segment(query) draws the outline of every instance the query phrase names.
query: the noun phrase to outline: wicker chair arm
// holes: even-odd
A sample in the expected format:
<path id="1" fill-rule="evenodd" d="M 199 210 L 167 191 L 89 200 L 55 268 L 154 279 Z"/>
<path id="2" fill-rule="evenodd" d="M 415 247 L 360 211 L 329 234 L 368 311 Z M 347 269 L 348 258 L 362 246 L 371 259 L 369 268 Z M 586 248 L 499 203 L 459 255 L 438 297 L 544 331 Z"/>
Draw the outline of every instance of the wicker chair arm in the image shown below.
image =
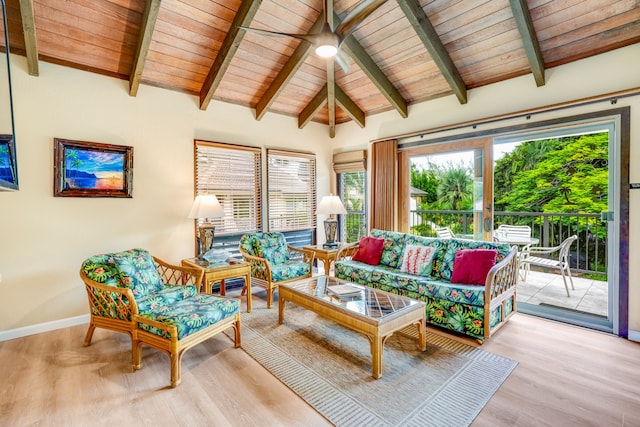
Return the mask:
<path id="1" fill-rule="evenodd" d="M 308 263 L 312 265 L 315 258 L 315 252 L 307 249 L 299 248 L 291 246 L 287 244 L 287 248 L 292 256 L 295 258 L 299 258 L 302 257 L 303 262 Z"/>
<path id="2" fill-rule="evenodd" d="M 253 271 L 253 267 L 258 267 L 262 266 L 265 270 L 266 274 L 266 277 L 271 277 L 271 271 L 270 264 L 268 260 L 264 258 L 251 255 L 247 253 L 240 248 L 239 250 L 242 256 L 245 261 L 250 263 Z"/>
<path id="3" fill-rule="evenodd" d="M 90 309 L 93 315 L 122 320 L 130 320 L 132 316 L 138 313 L 138 308 L 132 291 L 128 288 L 122 288 L 112 285 L 97 282 L 91 279 L 82 271 L 80 271 L 80 276 L 85 285 L 89 302 Z"/>
<path id="4" fill-rule="evenodd" d="M 518 251 L 517 246 L 514 245 L 504 259 L 497 263 L 489 270 L 485 283 L 485 302 L 492 300 L 509 290 L 516 287 L 517 282 L 518 266 L 517 257 Z"/>
<path id="5" fill-rule="evenodd" d="M 162 278 L 164 284 L 170 284 L 191 285 L 199 288 L 204 275 L 204 269 L 198 268 L 174 265 L 169 263 L 154 256 L 153 258 L 156 263 L 158 272 Z"/>
<path id="6" fill-rule="evenodd" d="M 138 314 L 133 316 L 134 327 L 137 333 L 138 332 L 142 331 L 138 324 L 142 323 L 154 328 L 160 331 L 164 331 L 166 335 L 169 335 L 172 342 L 178 342 L 178 331 L 176 326 L 168 324 L 158 321 L 144 317 Z"/>
<path id="7" fill-rule="evenodd" d="M 336 255 L 336 261 L 339 261 L 345 259 L 349 259 L 353 257 L 353 256 L 357 251 L 359 247 L 359 242 L 357 242 L 342 247 L 338 252 Z"/>

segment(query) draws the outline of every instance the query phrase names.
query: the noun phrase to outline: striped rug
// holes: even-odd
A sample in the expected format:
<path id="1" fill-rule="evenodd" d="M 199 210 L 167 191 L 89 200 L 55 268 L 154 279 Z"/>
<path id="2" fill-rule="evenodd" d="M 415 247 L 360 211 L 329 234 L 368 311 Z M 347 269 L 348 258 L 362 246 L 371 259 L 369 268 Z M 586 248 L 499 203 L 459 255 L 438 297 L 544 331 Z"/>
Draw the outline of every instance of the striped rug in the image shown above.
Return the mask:
<path id="1" fill-rule="evenodd" d="M 242 313 L 242 348 L 275 376 L 334 424 L 338 426 L 468 426 L 516 366 L 517 362 L 430 332 L 427 336 L 427 350 L 419 353 L 412 328 L 395 334 L 385 342 L 382 375 L 377 381 L 371 377 L 371 358 L 368 340 L 363 336 L 324 319 L 307 310 L 289 304 L 286 309 L 284 325 L 277 325 L 277 306 L 271 309 L 255 308 L 253 313 Z"/>

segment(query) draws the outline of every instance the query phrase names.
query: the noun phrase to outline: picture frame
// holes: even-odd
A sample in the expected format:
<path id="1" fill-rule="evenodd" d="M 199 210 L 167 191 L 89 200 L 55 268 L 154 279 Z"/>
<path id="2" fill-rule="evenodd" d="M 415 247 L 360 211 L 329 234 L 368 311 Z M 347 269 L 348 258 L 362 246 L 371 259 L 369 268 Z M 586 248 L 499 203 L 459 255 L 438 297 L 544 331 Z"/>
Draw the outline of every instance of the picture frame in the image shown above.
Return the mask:
<path id="1" fill-rule="evenodd" d="M 133 168 L 133 147 L 91 142 L 54 138 L 54 197 L 117 197 L 132 198 Z"/>
<path id="2" fill-rule="evenodd" d="M 0 135 L 0 191 L 14 191 L 19 189 L 18 180 L 17 165 L 15 145 L 15 141 L 12 135 Z"/>

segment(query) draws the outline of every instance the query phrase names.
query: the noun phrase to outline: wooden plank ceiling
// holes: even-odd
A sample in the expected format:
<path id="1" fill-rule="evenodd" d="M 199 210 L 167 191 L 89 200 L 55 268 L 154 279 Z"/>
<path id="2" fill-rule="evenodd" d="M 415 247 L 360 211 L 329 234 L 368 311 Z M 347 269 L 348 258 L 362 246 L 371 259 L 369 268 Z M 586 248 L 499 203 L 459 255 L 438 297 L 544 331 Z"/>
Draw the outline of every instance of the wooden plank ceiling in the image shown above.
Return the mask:
<path id="1" fill-rule="evenodd" d="M 333 60 L 316 56 L 310 43 L 292 38 L 272 37 L 239 29 L 239 25 L 278 32 L 297 33 L 318 33 L 324 20 L 322 0 L 6 0 L 10 51 L 27 56 L 30 75 L 39 75 L 38 61 L 45 61 L 128 80 L 130 96 L 144 96 L 143 85 L 162 87 L 198 96 L 200 109 L 208 109 L 211 99 L 255 108 L 257 120 L 270 113 L 297 117 L 300 127 L 312 121 L 328 124 L 331 137 L 337 124 L 353 120 L 363 127 L 369 115 L 395 109 L 400 117 L 408 117 L 407 105 L 452 94 L 462 103 L 468 102 L 467 90 L 530 73 L 532 85 L 545 85 L 545 70 L 640 41 L 640 3 L 634 0 L 388 0 L 367 16 L 341 46 L 354 62 L 346 74 Z M 334 0 L 334 26 L 343 19 L 364 0 Z"/>

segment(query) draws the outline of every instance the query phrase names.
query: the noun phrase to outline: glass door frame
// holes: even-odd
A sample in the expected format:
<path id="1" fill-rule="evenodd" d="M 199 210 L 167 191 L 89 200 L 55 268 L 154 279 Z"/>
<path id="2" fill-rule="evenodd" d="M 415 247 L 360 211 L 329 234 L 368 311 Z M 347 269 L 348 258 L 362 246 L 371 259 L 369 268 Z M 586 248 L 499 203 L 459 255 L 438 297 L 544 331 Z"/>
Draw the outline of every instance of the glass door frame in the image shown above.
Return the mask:
<path id="1" fill-rule="evenodd" d="M 430 144 L 405 149 L 399 148 L 398 160 L 398 231 L 409 233 L 410 224 L 410 170 L 412 157 L 442 154 L 450 154 L 463 151 L 476 151 L 481 150 L 482 154 L 481 164 L 483 181 L 482 188 L 483 198 L 481 211 L 474 208 L 474 237 L 491 242 L 493 238 L 493 137 L 478 138 L 452 141 L 446 143 Z M 479 224 L 483 232 L 478 236 L 476 228 Z M 475 160 L 477 158 L 474 154 L 474 170 L 476 167 Z M 477 174 L 474 172 L 474 179 Z"/>

